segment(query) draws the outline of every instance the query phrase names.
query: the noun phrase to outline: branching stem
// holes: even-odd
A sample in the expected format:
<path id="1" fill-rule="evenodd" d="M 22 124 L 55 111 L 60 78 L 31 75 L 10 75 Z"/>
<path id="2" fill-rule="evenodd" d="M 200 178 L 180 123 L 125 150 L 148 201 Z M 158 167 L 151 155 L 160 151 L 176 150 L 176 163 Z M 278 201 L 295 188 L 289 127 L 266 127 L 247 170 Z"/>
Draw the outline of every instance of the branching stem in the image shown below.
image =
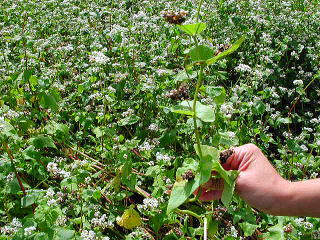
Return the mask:
<path id="1" fill-rule="evenodd" d="M 196 20 L 196 22 L 198 22 L 200 14 L 201 7 L 203 3 L 203 0 L 200 0 L 199 3 L 197 11 Z"/>
<path id="2" fill-rule="evenodd" d="M 204 65 L 201 65 L 198 77 L 198 79 L 195 92 L 194 94 L 193 107 L 193 113 L 194 111 L 193 117 L 194 127 L 196 138 L 197 146 L 200 158 L 200 159 L 202 158 L 201 143 L 200 138 L 200 134 L 198 130 L 197 121 L 197 114 L 196 107 L 199 90 L 202 84 L 203 80 Z"/>
<path id="3" fill-rule="evenodd" d="M 186 210 L 176 209 L 176 211 L 177 213 L 186 214 L 194 217 L 198 219 L 201 224 L 203 224 L 203 221 L 201 216 L 192 211 L 188 210 Z"/>

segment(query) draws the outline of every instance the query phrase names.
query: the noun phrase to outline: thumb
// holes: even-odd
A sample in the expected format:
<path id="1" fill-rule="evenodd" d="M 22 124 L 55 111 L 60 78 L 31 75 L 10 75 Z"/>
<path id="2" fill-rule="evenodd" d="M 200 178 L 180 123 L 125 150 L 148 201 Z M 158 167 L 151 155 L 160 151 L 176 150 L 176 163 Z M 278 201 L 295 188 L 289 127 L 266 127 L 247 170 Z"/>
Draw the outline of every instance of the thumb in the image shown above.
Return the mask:
<path id="1" fill-rule="evenodd" d="M 223 190 L 224 188 L 224 180 L 221 178 L 217 179 L 211 178 L 209 181 L 204 184 L 203 185 L 202 187 L 207 190 Z"/>

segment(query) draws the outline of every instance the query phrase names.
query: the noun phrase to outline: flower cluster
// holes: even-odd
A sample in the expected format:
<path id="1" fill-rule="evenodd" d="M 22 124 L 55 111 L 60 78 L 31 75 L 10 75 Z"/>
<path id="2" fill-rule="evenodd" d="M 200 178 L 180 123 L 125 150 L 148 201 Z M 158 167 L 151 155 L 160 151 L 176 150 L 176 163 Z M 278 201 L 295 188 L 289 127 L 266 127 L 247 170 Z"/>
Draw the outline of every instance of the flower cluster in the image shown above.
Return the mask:
<path id="1" fill-rule="evenodd" d="M 106 214 L 101 215 L 100 212 L 96 212 L 94 215 L 94 218 L 91 219 L 91 225 L 94 227 L 99 227 L 103 229 L 110 228 L 111 228 L 115 225 L 109 220 L 108 219 L 108 218 Z"/>
<path id="2" fill-rule="evenodd" d="M 16 218 L 13 218 L 12 222 L 9 224 L 5 226 L 0 228 L 1 229 L 1 233 L 4 235 L 14 235 L 22 226 L 21 222 Z"/>
<path id="3" fill-rule="evenodd" d="M 36 227 L 34 226 L 30 226 L 32 227 L 28 227 L 24 229 L 24 235 L 27 236 L 31 235 L 36 229 Z"/>
<path id="4" fill-rule="evenodd" d="M 103 65 L 109 62 L 110 60 L 103 52 L 95 51 L 93 51 L 89 57 L 90 62 L 99 64 Z"/>
<path id="5" fill-rule="evenodd" d="M 67 178 L 71 176 L 71 173 L 62 169 L 59 168 L 57 163 L 55 162 L 51 162 L 47 164 L 47 170 L 53 177 L 60 178 Z"/>
<path id="6" fill-rule="evenodd" d="M 156 210 L 158 208 L 159 204 L 158 200 L 154 198 L 146 198 L 143 200 L 143 204 L 139 205 L 138 204 L 138 209 L 141 210 L 141 209 L 144 210 L 148 210 L 146 209 L 152 210 Z"/>

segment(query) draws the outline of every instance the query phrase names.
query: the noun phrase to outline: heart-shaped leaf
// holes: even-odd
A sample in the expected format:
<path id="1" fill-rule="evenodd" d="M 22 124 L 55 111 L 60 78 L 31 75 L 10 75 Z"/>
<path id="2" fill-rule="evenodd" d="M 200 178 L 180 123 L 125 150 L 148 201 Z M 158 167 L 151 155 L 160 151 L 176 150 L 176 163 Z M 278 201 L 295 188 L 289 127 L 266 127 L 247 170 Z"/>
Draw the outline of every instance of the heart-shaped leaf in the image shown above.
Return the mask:
<path id="1" fill-rule="evenodd" d="M 206 24 L 201 22 L 199 23 L 191 24 L 181 25 L 177 25 L 179 29 L 180 29 L 189 35 L 194 36 L 198 34 L 199 34 L 206 29 Z"/>
<path id="2" fill-rule="evenodd" d="M 214 108 L 213 106 L 205 105 L 204 105 L 199 102 L 197 102 L 196 105 L 196 109 L 197 117 L 204 122 L 214 122 L 215 120 L 215 115 Z M 171 109 L 172 112 L 187 115 L 192 116 L 194 115 L 193 106 L 193 101 L 182 101 L 179 105 L 175 106 L 172 108 Z"/>
<path id="3" fill-rule="evenodd" d="M 192 61 L 195 62 L 203 62 L 213 57 L 214 55 L 214 51 L 210 48 L 208 46 L 200 45 L 193 48 L 189 51 L 189 56 L 190 56 Z"/>
<path id="4" fill-rule="evenodd" d="M 234 43 L 231 47 L 214 57 L 206 61 L 206 64 L 210 65 L 215 63 L 221 59 L 227 56 L 235 51 L 239 48 L 246 38 L 246 36 L 244 35 Z"/>
<path id="5" fill-rule="evenodd" d="M 209 96 L 213 98 L 216 103 L 220 105 L 224 103 L 225 102 L 226 92 L 226 91 L 224 87 L 216 86 L 218 87 L 211 87 L 211 86 L 206 88 L 206 92 Z"/>
<path id="6" fill-rule="evenodd" d="M 169 201 L 167 209 L 167 214 L 168 214 L 185 202 L 194 191 L 201 185 L 205 183 L 210 179 L 211 175 L 211 170 L 214 162 L 217 162 L 219 159 L 219 151 L 214 148 L 210 146 L 205 145 L 201 145 L 199 150 L 195 145 L 198 156 L 202 155 L 201 156 L 199 166 L 198 173 L 193 180 L 184 180 L 180 178 L 175 183 L 172 190 Z"/>

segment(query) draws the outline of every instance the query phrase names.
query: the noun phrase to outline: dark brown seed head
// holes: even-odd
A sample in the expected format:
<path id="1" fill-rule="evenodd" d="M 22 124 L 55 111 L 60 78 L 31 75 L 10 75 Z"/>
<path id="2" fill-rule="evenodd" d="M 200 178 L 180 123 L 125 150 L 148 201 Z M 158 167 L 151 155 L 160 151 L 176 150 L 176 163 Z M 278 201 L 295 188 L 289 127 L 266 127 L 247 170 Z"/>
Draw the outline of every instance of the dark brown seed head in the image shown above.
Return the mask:
<path id="1" fill-rule="evenodd" d="M 221 163 L 225 163 L 228 159 L 234 152 L 234 149 L 232 148 L 230 149 L 225 150 L 220 153 L 220 161 Z"/>
<path id="2" fill-rule="evenodd" d="M 188 170 L 183 174 L 181 175 L 183 176 L 181 176 L 183 180 L 192 180 L 196 177 L 195 176 L 192 170 Z"/>
<path id="3" fill-rule="evenodd" d="M 182 24 L 186 19 L 187 14 L 188 16 L 188 12 L 183 10 L 178 12 L 176 12 L 168 10 L 169 11 L 162 11 L 161 13 L 163 17 L 165 20 L 166 21 L 171 24 Z"/>
<path id="4" fill-rule="evenodd" d="M 216 56 L 225 51 L 231 47 L 229 44 L 226 44 L 224 45 L 218 49 L 215 53 L 215 57 Z"/>
<path id="5" fill-rule="evenodd" d="M 183 100 L 188 98 L 189 96 L 189 92 L 187 86 L 183 84 L 184 85 L 181 85 L 178 89 L 174 89 L 168 92 L 165 96 L 172 99 L 173 100 Z"/>

